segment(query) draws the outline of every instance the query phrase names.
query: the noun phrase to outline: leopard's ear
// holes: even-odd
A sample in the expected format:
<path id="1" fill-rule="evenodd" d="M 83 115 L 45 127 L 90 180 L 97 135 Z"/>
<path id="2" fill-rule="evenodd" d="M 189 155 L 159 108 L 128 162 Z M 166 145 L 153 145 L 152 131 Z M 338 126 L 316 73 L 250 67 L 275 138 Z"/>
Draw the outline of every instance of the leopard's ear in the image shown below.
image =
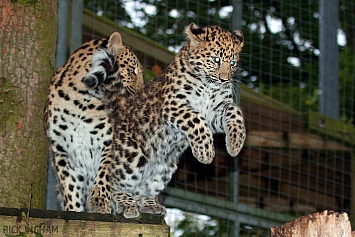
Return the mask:
<path id="1" fill-rule="evenodd" d="M 124 49 L 123 43 L 122 42 L 122 38 L 120 34 L 121 33 L 115 32 L 113 33 L 112 33 L 108 40 L 108 44 L 107 47 L 112 49 L 114 51 L 112 52 L 118 53 L 120 51 Z"/>
<path id="2" fill-rule="evenodd" d="M 195 48 L 200 44 L 200 42 L 204 41 L 206 32 L 205 31 L 204 29 L 198 26 L 194 23 L 191 23 L 190 25 L 186 27 L 185 31 L 187 35 L 190 40 L 190 47 Z"/>
<path id="3" fill-rule="evenodd" d="M 244 42 L 244 37 L 243 33 L 239 30 L 236 30 L 232 32 L 235 37 L 239 40 L 241 46 L 243 46 Z"/>

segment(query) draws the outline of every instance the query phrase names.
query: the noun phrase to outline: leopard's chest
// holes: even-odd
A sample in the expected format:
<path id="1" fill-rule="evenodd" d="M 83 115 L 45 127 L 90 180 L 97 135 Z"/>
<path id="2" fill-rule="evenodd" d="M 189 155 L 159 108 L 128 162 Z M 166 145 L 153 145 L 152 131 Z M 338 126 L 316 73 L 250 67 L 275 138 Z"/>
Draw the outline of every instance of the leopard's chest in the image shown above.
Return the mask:
<path id="1" fill-rule="evenodd" d="M 100 160 L 102 149 L 104 146 L 104 142 L 111 139 L 110 135 L 107 135 L 107 131 L 112 127 L 108 121 L 107 114 L 104 109 L 104 105 L 102 101 L 87 94 L 81 94 L 76 91 L 58 89 L 52 94 L 57 95 L 51 100 L 50 107 L 50 115 L 47 122 L 48 126 L 47 131 L 47 135 L 54 146 L 65 151 L 71 160 L 74 166 L 93 166 L 93 160 Z"/>

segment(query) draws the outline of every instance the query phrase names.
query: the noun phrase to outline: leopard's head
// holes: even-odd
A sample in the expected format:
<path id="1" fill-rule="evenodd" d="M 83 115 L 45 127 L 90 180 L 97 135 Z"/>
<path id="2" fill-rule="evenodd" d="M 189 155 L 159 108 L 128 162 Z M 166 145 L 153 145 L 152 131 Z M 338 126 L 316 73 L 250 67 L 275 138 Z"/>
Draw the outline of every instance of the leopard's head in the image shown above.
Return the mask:
<path id="1" fill-rule="evenodd" d="M 110 37 L 108 41 L 107 47 L 113 51 L 117 57 L 117 63 L 119 67 L 120 75 L 124 86 L 129 94 L 129 95 L 133 95 L 137 90 L 143 87 L 144 83 L 142 68 L 142 66 L 137 57 L 130 47 L 123 44 L 121 36 L 118 32 L 114 32 Z"/>
<path id="2" fill-rule="evenodd" d="M 217 26 L 211 26 L 200 28 L 196 24 L 192 23 L 186 27 L 186 33 L 189 39 L 187 45 L 189 53 L 188 58 L 189 65 L 195 74 L 197 74 L 204 84 L 217 89 L 226 86 L 230 86 L 233 81 L 233 76 L 238 68 L 239 56 L 244 43 L 244 37 L 241 31 L 237 30 L 230 32 Z"/>
<path id="3" fill-rule="evenodd" d="M 90 89 L 99 89 L 99 91 L 105 88 L 109 88 L 116 87 L 117 83 L 121 83 L 130 97 L 138 90 L 143 87 L 144 83 L 142 69 L 142 67 L 137 57 L 134 53 L 131 48 L 123 44 L 121 36 L 118 32 L 114 32 L 109 38 L 109 39 L 102 44 L 97 52 L 96 51 L 92 58 L 92 67 L 90 73 L 83 78 L 83 83 Z"/>

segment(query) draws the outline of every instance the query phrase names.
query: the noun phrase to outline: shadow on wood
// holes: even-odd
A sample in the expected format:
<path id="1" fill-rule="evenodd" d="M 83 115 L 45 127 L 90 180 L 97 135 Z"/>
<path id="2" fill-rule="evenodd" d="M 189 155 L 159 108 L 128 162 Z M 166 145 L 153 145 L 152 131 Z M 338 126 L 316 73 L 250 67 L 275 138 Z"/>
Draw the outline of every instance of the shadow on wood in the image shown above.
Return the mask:
<path id="1" fill-rule="evenodd" d="M 86 213 L 56 211 L 33 209 L 29 210 L 25 208 L 21 209 L 13 208 L 0 208 L 0 236 L 24 236 L 20 233 L 32 234 L 31 236 L 102 236 L 139 237 L 169 237 L 169 227 L 165 223 L 163 216 L 145 214 L 141 214 L 138 218 L 131 219 L 127 219 L 120 215 L 116 217 L 110 214 Z"/>

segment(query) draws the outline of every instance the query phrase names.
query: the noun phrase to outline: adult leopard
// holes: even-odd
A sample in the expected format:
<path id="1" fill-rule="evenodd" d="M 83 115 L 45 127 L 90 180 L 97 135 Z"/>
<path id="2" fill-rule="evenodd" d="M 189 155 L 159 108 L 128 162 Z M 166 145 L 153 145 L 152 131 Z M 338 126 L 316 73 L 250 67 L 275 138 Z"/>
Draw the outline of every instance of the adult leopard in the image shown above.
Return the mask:
<path id="1" fill-rule="evenodd" d="M 193 154 L 200 162 L 207 164 L 211 162 L 215 155 L 213 140 L 213 133 L 225 133 L 226 149 L 231 156 L 237 156 L 243 146 L 246 135 L 244 120 L 241 109 L 233 102 L 233 75 L 237 70 L 240 52 L 244 42 L 244 35 L 239 31 L 230 32 L 217 26 L 210 26 L 201 28 L 192 23 L 186 29 L 186 33 L 189 39 L 176 56 L 163 74 L 152 80 L 133 96 L 127 99 L 124 110 L 120 109 L 114 109 L 110 116 L 114 122 L 113 131 L 113 155 L 108 157 L 101 165 L 93 190 L 89 207 L 92 212 L 111 213 L 110 199 L 116 204 L 116 213 L 122 213 L 127 218 L 137 217 L 140 213 L 165 214 L 165 207 L 155 201 L 155 197 L 166 187 L 177 167 L 178 160 L 182 153 L 190 146 Z"/>
<path id="2" fill-rule="evenodd" d="M 121 35 L 116 31 L 108 39 L 94 40 L 85 43 L 71 55 L 66 64 L 57 70 L 51 80 L 44 111 L 45 129 L 54 159 L 50 161 L 54 167 L 57 178 L 58 197 L 62 210 L 82 212 L 87 210 L 87 199 L 90 194 L 101 160 L 108 156 L 112 143 L 112 125 L 108 118 L 105 104 L 107 99 L 115 101 L 132 96 L 143 84 L 142 69 L 138 59 L 129 47 L 123 45 Z M 95 66 L 97 78 L 105 78 L 105 87 L 100 80 L 88 88 L 84 83 L 83 78 L 91 69 L 92 56 L 100 49 L 110 54 L 100 64 Z M 108 85 L 112 94 L 108 97 L 106 90 Z"/>

